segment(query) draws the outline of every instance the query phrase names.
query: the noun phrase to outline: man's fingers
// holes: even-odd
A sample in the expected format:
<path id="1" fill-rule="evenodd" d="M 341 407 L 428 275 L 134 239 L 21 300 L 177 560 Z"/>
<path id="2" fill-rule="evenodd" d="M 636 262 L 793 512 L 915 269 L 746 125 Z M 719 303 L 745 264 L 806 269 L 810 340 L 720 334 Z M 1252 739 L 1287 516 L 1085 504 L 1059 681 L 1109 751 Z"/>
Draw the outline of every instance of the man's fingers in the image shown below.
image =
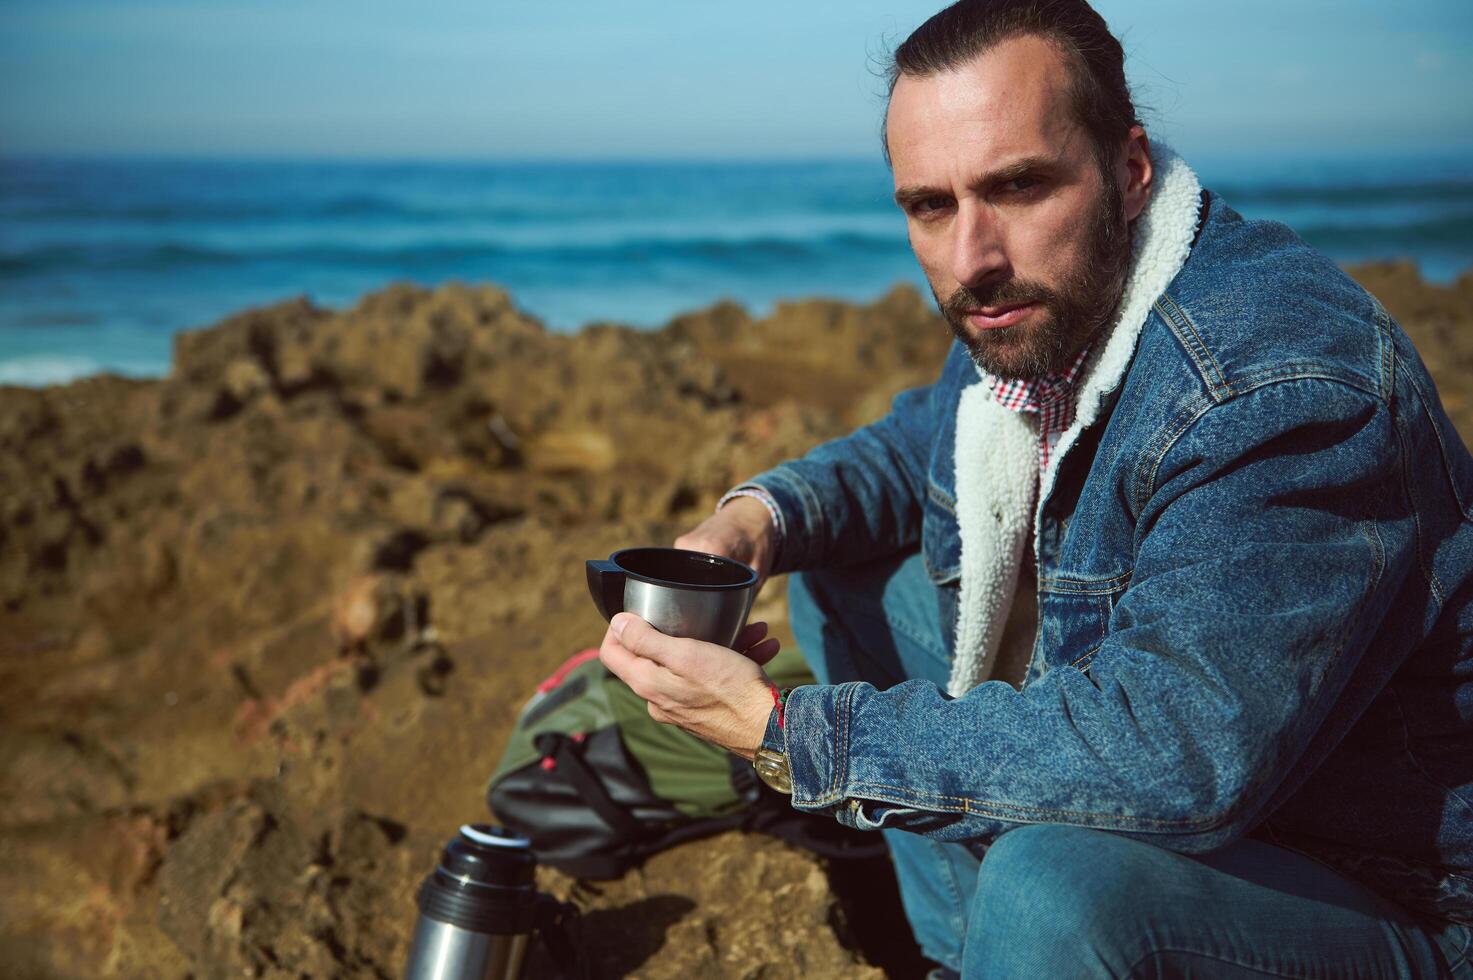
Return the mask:
<path id="1" fill-rule="evenodd" d="M 768 630 L 768 624 L 764 622 L 757 622 L 748 624 L 739 634 L 733 644 L 733 649 L 739 652 L 745 652 L 760 642 L 766 637 Z"/>
<path id="2" fill-rule="evenodd" d="M 740 535 L 734 533 L 729 524 L 729 518 L 718 515 L 706 519 L 700 525 L 681 535 L 674 542 L 674 546 L 678 548 L 735 558 L 741 549 L 742 539 Z"/>
<path id="3" fill-rule="evenodd" d="M 688 644 L 696 641 L 671 637 L 664 634 L 639 617 L 629 613 L 619 613 L 611 621 L 611 629 L 626 650 L 680 674 L 687 673 L 682 668 L 688 663 Z"/>
<path id="4" fill-rule="evenodd" d="M 775 636 L 766 639 L 745 651 L 745 655 L 759 665 L 765 665 L 775 657 L 780 649 L 780 642 Z"/>
<path id="5" fill-rule="evenodd" d="M 658 664 L 636 655 L 623 646 L 617 633 L 610 626 L 600 647 L 599 654 L 602 663 L 639 695 L 647 700 L 653 692 L 657 673 L 661 669 Z"/>
<path id="6" fill-rule="evenodd" d="M 675 539 L 674 547 L 682 549 L 732 557 L 729 553 L 732 549 L 725 539 L 719 539 L 697 534 L 688 534 Z"/>

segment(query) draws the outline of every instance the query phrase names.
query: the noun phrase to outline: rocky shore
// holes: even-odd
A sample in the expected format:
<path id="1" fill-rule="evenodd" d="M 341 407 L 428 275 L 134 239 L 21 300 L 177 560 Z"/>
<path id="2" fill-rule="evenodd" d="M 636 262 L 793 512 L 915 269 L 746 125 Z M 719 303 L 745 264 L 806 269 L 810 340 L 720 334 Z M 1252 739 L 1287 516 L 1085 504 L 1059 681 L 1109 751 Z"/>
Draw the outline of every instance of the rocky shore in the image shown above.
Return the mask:
<path id="1" fill-rule="evenodd" d="M 665 543 L 705 515 L 730 483 L 883 414 L 895 391 L 931 380 L 950 340 L 927 299 L 901 287 L 869 307 L 814 300 L 782 306 L 764 320 L 722 304 L 648 332 L 595 324 L 572 336 L 547 332 L 496 288 L 391 286 L 338 313 L 299 300 L 247 312 L 177 339 L 171 375 L 153 382 L 100 377 L 46 390 L 0 388 L 0 960 L 8 977 L 398 977 L 414 918 L 413 889 L 457 824 L 486 816 L 482 790 L 527 692 L 558 662 L 603 634 L 583 584 L 582 561 L 632 543 Z M 768 838 L 731 834 L 668 851 L 618 881 L 580 886 L 548 870 L 541 883 L 586 909 L 585 939 L 602 975 L 766 977 L 906 975 L 917 967 L 884 866 L 838 869 Z M 1353 269 L 1416 340 L 1465 439 L 1473 438 L 1473 272 L 1450 288 L 1424 284 L 1408 264 Z M 781 582 L 766 590 L 756 612 L 787 638 Z"/>

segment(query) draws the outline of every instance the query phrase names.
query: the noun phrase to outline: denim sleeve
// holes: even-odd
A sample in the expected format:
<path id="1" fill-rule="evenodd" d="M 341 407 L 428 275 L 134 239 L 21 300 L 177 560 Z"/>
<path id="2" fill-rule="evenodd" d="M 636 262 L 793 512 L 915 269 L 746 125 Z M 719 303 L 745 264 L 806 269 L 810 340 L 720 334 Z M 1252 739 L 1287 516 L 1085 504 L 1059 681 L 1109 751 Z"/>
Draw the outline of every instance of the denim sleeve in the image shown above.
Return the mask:
<path id="1" fill-rule="evenodd" d="M 798 688 L 787 701 L 785 736 L 798 808 L 831 812 L 850 827 L 896 826 L 942 839 L 984 843 L 1019 824 L 1049 822 L 1118 831 L 1182 851 L 1206 851 L 1225 845 L 1250 830 L 1300 759 L 1360 661 L 1398 583 L 1415 572 L 1415 534 L 1402 490 L 1402 459 L 1390 409 L 1379 397 L 1336 381 L 1299 379 L 1269 384 L 1203 410 L 1138 467 L 1135 569 L 1088 671 L 1058 666 L 1019 692 L 1002 682 L 986 682 L 959 699 L 948 699 L 934 684 L 914 679 L 882 692 L 864 683 Z"/>
<path id="2" fill-rule="evenodd" d="M 847 436 L 819 445 L 801 458 L 783 463 L 741 485 L 761 487 L 774 498 L 782 512 L 782 544 L 773 573 L 847 564 L 889 554 L 920 542 L 922 507 L 936 430 L 945 412 L 955 412 L 954 384 L 948 384 L 948 374 L 963 369 L 956 358 L 967 359 L 955 343 L 939 382 L 900 393 L 886 417 Z"/>

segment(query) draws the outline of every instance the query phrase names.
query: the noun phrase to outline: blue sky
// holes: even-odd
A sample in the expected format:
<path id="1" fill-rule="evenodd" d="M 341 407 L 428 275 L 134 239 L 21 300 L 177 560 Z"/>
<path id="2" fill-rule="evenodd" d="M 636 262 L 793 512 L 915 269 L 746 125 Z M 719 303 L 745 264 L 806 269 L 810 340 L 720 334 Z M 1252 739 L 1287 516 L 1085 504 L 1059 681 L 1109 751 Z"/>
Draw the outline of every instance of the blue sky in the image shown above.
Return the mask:
<path id="1" fill-rule="evenodd" d="M 0 154 L 36 153 L 381 157 L 845 157 L 874 155 L 882 94 L 874 60 L 938 7 L 908 0 L 745 0 L 741 3 L 561 0 L 549 3 L 373 0 L 6 0 L 0 4 Z M 1473 3 L 1468 0 L 1103 0 L 1097 5 L 1126 46 L 1128 71 L 1150 128 L 1186 150 L 1219 154 L 1468 151 L 1473 148 Z"/>

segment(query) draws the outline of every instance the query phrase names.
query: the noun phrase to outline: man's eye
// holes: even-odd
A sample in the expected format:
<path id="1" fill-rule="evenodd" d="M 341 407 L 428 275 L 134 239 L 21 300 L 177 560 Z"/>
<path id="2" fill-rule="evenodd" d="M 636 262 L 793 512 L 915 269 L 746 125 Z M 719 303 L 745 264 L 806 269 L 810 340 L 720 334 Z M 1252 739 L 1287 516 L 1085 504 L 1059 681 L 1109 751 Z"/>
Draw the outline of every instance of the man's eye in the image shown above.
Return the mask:
<path id="1" fill-rule="evenodd" d="M 950 206 L 950 199 L 942 196 L 933 196 L 916 201 L 912 207 L 912 213 L 918 216 L 925 216 L 944 209 Z"/>
<path id="2" fill-rule="evenodd" d="M 1007 192 L 1014 193 L 1024 193 L 1038 186 L 1041 182 L 1039 178 L 1033 176 L 1025 175 L 1008 181 L 1002 185 L 1002 189 Z"/>

